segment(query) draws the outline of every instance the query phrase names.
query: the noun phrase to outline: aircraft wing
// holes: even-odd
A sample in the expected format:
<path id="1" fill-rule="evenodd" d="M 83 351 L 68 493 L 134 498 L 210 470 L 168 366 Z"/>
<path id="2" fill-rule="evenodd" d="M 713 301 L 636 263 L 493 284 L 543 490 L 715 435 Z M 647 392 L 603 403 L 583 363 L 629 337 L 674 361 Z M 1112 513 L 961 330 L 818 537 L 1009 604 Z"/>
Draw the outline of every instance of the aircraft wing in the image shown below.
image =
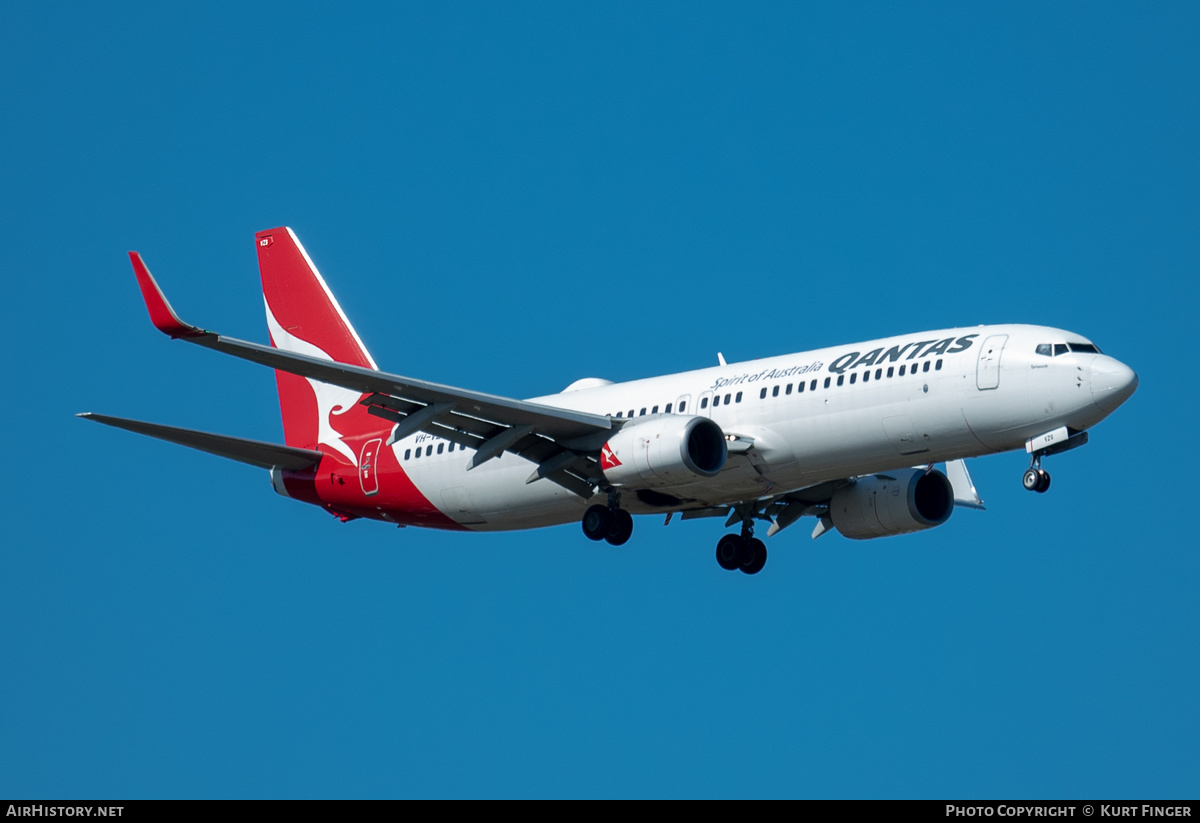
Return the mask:
<path id="1" fill-rule="evenodd" d="M 391 442 L 420 430 L 474 448 L 470 469 L 506 451 L 516 452 L 537 465 L 528 482 L 547 477 L 583 497 L 591 496 L 593 480 L 599 476 L 598 462 L 593 457 L 616 428 L 608 416 L 559 408 L 467 390 L 314 357 L 227 337 L 183 322 L 174 311 L 137 252 L 129 253 L 152 323 L 164 334 L 283 371 L 367 394 L 360 402 L 370 413 L 397 423 Z"/>

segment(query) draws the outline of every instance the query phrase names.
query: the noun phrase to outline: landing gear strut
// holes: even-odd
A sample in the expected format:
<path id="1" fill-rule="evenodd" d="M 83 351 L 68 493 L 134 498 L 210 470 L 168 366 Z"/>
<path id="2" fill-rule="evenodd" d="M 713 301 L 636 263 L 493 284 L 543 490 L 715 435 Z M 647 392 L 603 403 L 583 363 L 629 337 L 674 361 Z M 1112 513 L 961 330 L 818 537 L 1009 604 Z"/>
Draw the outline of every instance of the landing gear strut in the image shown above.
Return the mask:
<path id="1" fill-rule="evenodd" d="M 1032 454 L 1030 466 L 1023 475 L 1022 484 L 1026 490 L 1043 493 L 1050 488 L 1050 475 L 1040 466 L 1043 457 L 1068 451 L 1086 444 L 1089 438 L 1087 431 L 1073 431 L 1064 426 L 1052 432 L 1027 441 L 1026 449 Z M 1040 448 L 1033 449 L 1036 444 L 1041 444 Z"/>
<path id="2" fill-rule="evenodd" d="M 1035 454 L 1033 458 L 1030 466 L 1024 474 L 1022 480 L 1022 485 L 1026 490 L 1040 493 L 1044 493 L 1050 488 L 1051 480 L 1049 473 L 1040 467 L 1041 458 L 1041 454 Z"/>
<path id="3" fill-rule="evenodd" d="M 738 569 L 747 574 L 757 574 L 765 565 L 767 558 L 766 548 L 762 541 L 753 537 L 753 527 L 751 521 L 747 520 L 743 522 L 741 535 L 728 534 L 722 537 L 716 548 L 716 560 L 723 569 L 730 570 Z"/>
<path id="4" fill-rule="evenodd" d="M 593 505 L 585 511 L 581 524 L 585 536 L 594 541 L 605 540 L 615 546 L 623 545 L 630 539 L 633 529 L 632 515 L 619 507 L 619 494 L 610 492 L 608 505 Z"/>

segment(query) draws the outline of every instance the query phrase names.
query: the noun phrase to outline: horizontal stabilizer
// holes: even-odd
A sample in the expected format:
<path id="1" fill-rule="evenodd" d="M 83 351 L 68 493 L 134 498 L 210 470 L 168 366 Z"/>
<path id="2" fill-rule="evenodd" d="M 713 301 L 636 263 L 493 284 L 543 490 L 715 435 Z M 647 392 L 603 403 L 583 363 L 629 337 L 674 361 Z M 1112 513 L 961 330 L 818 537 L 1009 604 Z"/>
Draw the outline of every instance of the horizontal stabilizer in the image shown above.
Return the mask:
<path id="1" fill-rule="evenodd" d="M 188 429 L 90 413 L 81 413 L 76 416 L 118 428 L 145 435 L 259 467 L 269 469 L 277 466 L 285 469 L 300 470 L 317 464 L 323 456 L 322 452 L 209 433 Z"/>

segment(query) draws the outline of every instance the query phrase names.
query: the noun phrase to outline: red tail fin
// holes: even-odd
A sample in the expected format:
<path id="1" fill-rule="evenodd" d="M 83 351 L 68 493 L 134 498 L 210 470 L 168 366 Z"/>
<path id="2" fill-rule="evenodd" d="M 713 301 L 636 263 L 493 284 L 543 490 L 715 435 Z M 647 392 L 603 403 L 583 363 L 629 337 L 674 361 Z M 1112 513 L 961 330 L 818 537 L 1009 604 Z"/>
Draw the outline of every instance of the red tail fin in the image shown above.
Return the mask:
<path id="1" fill-rule="evenodd" d="M 273 345 L 284 350 L 372 369 L 378 368 L 323 279 L 292 231 L 286 226 L 257 233 L 256 240 L 268 325 Z M 321 444 L 345 455 L 353 466 L 357 458 L 342 437 L 360 433 L 347 430 L 344 424 L 334 428 L 331 415 L 345 415 L 353 409 L 360 396 L 354 392 L 278 371 L 276 375 L 286 444 L 311 449 Z"/>

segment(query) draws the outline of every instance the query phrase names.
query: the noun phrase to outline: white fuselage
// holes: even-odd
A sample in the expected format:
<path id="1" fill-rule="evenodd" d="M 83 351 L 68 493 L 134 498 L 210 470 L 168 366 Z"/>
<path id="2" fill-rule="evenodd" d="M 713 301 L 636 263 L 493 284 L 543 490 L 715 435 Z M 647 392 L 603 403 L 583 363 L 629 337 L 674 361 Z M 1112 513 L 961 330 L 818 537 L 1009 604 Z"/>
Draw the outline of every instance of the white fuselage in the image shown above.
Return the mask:
<path id="1" fill-rule="evenodd" d="M 675 505 L 648 505 L 632 493 L 622 495 L 621 506 L 634 513 L 665 512 L 752 500 L 838 479 L 1023 448 L 1028 439 L 1064 427 L 1081 432 L 1103 419 L 1131 393 L 1137 377 L 1123 364 L 1104 354 L 1065 350 L 1068 342 L 1087 349 L 1091 343 L 1077 334 L 1041 326 L 999 325 L 912 334 L 616 384 L 596 385 L 530 400 L 548 406 L 606 414 L 624 420 L 665 413 L 710 417 L 727 434 L 753 445 L 730 455 L 719 476 L 669 491 L 681 501 Z M 532 465 L 510 453 L 467 472 L 469 454 L 430 434 L 418 433 L 393 444 L 394 456 L 419 490 L 437 507 L 465 527 L 475 530 L 519 529 L 577 521 L 585 507 L 605 497 L 585 501 L 548 479 L 526 484 Z M 423 456 L 412 457 L 419 444 Z"/>

